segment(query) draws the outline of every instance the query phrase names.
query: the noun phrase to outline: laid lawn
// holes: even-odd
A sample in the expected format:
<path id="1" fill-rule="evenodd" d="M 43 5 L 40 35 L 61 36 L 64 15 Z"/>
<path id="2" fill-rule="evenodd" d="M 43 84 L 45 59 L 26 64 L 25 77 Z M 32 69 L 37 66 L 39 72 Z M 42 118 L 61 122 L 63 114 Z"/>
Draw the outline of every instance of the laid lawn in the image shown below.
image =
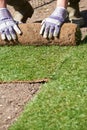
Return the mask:
<path id="1" fill-rule="evenodd" d="M 49 46 L 34 47 L 30 46 L 15 46 L 0 47 L 0 80 L 3 81 L 25 80 L 30 80 L 46 78 L 50 78 L 50 81 L 42 86 L 41 90 L 27 106 L 25 106 L 25 109 L 21 116 L 19 117 L 18 121 L 13 124 L 9 129 L 10 130 L 87 130 L 87 44 L 83 44 L 85 45 L 81 45 L 73 47 L 69 47 Z"/>
<path id="2" fill-rule="evenodd" d="M 46 77 L 51 78 L 53 77 L 54 79 L 54 76 L 58 68 L 58 72 L 57 72 L 58 74 L 61 67 L 68 58 L 70 58 L 73 52 L 71 51 L 75 51 L 75 47 L 61 47 L 63 48 L 56 46 L 52 46 L 48 47 L 44 46 L 39 47 L 25 46 L 7 46 L 3 47 L 0 47 L 0 81 L 4 81 L 21 80 L 29 80 L 38 79 Z"/>
<path id="3" fill-rule="evenodd" d="M 68 78 L 72 78 L 74 76 L 79 76 L 76 74 L 80 73 L 82 77 L 86 76 L 86 72 L 87 68 L 86 66 L 87 60 L 87 45 L 79 45 L 81 46 L 69 47 L 50 46 L 33 47 L 31 46 L 10 46 L 0 47 L 0 81 L 4 81 L 23 80 L 30 80 L 43 78 L 47 77 L 52 79 L 67 78 L 67 75 L 71 77 Z M 75 77 L 74 78 L 75 80 Z"/>

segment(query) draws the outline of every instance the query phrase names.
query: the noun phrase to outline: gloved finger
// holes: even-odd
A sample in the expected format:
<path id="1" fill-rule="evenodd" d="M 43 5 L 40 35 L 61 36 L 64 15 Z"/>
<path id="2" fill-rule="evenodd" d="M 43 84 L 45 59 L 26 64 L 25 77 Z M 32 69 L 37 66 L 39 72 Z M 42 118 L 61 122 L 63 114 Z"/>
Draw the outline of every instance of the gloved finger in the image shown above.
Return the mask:
<path id="1" fill-rule="evenodd" d="M 11 41 L 10 40 L 12 39 L 10 34 L 9 29 L 5 29 L 5 33 L 7 40 Z"/>
<path id="2" fill-rule="evenodd" d="M 40 34 L 42 35 L 45 29 L 45 26 L 47 25 L 43 24 L 40 30 Z"/>
<path id="3" fill-rule="evenodd" d="M 46 20 L 45 18 L 41 23 L 41 25 L 45 24 Z"/>
<path id="4" fill-rule="evenodd" d="M 60 26 L 55 26 L 55 29 L 53 35 L 55 37 L 59 36 L 58 35 L 60 30 Z"/>
<path id="5" fill-rule="evenodd" d="M 11 36 L 13 40 L 16 40 L 16 35 L 14 29 L 11 27 L 9 27 L 9 31 Z"/>
<path id="6" fill-rule="evenodd" d="M 53 37 L 54 29 L 55 29 L 53 25 L 51 28 L 50 26 L 48 38 L 51 39 Z"/>
<path id="7" fill-rule="evenodd" d="M 22 32 L 21 31 L 16 24 L 13 26 L 13 30 L 14 29 L 16 33 L 21 34 Z"/>
<path id="8" fill-rule="evenodd" d="M 43 38 L 47 38 L 49 34 L 50 26 L 46 26 L 43 34 Z"/>
<path id="9" fill-rule="evenodd" d="M 6 39 L 6 36 L 4 32 L 1 32 L 1 39 L 4 40 Z"/>

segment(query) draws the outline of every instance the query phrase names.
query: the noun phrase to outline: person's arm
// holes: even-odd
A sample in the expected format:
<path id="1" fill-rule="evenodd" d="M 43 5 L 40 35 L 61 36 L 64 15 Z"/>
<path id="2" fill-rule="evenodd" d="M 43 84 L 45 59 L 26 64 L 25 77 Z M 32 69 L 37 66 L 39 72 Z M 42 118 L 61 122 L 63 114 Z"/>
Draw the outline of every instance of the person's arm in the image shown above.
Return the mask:
<path id="1" fill-rule="evenodd" d="M 67 8 L 68 2 L 68 0 L 57 0 L 57 7 L 62 7 Z"/>
<path id="2" fill-rule="evenodd" d="M 6 39 L 10 41 L 11 40 L 15 40 L 16 38 L 16 33 L 21 34 L 21 32 L 16 23 L 13 19 L 11 15 L 6 6 L 6 0 L 0 0 L 0 33 L 2 40 L 6 40 Z"/>
<path id="3" fill-rule="evenodd" d="M 67 16 L 67 12 L 66 7 L 67 9 L 68 0 L 57 0 L 57 6 L 53 13 L 47 18 L 42 21 L 42 26 L 41 27 L 40 34 L 43 35 L 44 38 L 48 38 L 51 39 L 53 37 L 57 37 L 59 33 L 61 26 L 64 22 Z"/>

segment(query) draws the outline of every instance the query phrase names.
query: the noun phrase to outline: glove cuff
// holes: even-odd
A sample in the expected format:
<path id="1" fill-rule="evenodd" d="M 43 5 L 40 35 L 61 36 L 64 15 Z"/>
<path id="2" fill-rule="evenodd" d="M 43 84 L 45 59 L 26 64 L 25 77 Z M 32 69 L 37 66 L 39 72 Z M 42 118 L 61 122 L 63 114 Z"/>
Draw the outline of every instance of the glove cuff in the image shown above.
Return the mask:
<path id="1" fill-rule="evenodd" d="M 63 7 L 57 7 L 51 15 L 50 18 L 52 17 L 56 17 L 57 19 L 57 16 L 59 20 L 60 19 L 63 21 L 66 19 L 68 14 L 66 9 Z"/>
<path id="2" fill-rule="evenodd" d="M 0 20 L 8 19 L 12 19 L 12 17 L 10 13 L 7 8 L 0 8 Z"/>

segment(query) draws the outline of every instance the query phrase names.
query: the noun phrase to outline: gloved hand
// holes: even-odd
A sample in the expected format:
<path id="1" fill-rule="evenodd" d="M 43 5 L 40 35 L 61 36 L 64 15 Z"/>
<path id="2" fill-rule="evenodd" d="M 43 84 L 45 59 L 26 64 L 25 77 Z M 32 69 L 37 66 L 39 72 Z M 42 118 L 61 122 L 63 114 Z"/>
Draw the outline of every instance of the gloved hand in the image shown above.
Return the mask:
<path id="1" fill-rule="evenodd" d="M 2 40 L 5 40 L 6 39 L 10 41 L 11 40 L 15 40 L 16 38 L 16 33 L 21 34 L 21 32 L 16 23 L 13 19 L 10 13 L 7 8 L 0 8 L 0 33 Z"/>
<path id="2" fill-rule="evenodd" d="M 61 7 L 57 7 L 51 15 L 47 18 L 43 20 L 41 25 L 42 25 L 40 32 L 41 36 L 42 34 L 44 38 L 49 38 L 50 40 L 53 36 L 56 37 L 58 36 L 60 29 L 61 26 L 65 20 L 67 16 L 67 12 L 65 8 Z"/>

